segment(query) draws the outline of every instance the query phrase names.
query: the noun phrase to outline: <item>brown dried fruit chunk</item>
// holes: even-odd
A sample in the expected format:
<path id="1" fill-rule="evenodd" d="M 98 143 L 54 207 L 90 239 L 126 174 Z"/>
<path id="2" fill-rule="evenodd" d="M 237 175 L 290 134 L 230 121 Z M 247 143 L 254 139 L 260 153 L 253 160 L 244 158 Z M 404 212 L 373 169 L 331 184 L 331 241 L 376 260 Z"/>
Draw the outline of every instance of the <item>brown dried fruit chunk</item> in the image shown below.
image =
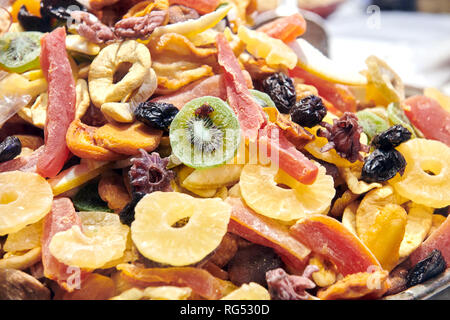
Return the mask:
<path id="1" fill-rule="evenodd" d="M 38 148 L 44 144 L 44 140 L 42 137 L 31 135 L 14 135 L 20 140 L 23 149 L 24 148 L 28 148 L 34 150 L 38 149 Z"/>
<path id="2" fill-rule="evenodd" d="M 0 300 L 50 300 L 50 291 L 36 279 L 28 274 L 18 270 L 10 269 L 0 269 Z"/>
<path id="3" fill-rule="evenodd" d="M 109 208 L 115 211 L 115 212 L 120 211 L 132 200 L 124 184 L 122 177 L 116 173 L 110 172 L 110 173 L 103 175 L 99 182 L 98 189 L 99 195 L 103 201 L 107 202 Z"/>
<path id="4" fill-rule="evenodd" d="M 101 147 L 105 148 L 117 153 L 129 155 L 135 155 L 139 154 L 139 149 L 143 149 L 150 152 L 156 149 L 160 142 L 162 135 L 162 131 L 160 130 L 151 129 L 142 123 L 138 123 L 131 124 L 115 124 L 109 123 L 99 128 L 95 131 L 94 138 L 96 142 L 98 142 Z"/>
<path id="5" fill-rule="evenodd" d="M 219 267 L 223 267 L 233 258 L 237 251 L 238 247 L 237 236 L 228 232 L 223 238 L 222 241 L 212 257 L 211 257 L 210 261 Z"/>
<path id="6" fill-rule="evenodd" d="M 390 283 L 388 280 L 389 272 L 385 270 L 378 270 L 369 274 L 368 272 L 351 274 L 340 280 L 333 285 L 324 290 L 319 290 L 318 295 L 319 298 L 325 300 L 362 299 L 360 298 L 369 299 L 377 299 L 384 295 L 390 287 Z"/>

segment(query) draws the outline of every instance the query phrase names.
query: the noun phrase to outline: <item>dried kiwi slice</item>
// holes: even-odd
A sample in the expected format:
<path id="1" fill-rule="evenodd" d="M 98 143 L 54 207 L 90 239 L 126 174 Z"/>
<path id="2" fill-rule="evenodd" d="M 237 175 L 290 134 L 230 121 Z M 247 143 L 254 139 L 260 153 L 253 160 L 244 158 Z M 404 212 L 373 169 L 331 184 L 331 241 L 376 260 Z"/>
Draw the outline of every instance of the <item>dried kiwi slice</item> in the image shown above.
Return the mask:
<path id="1" fill-rule="evenodd" d="M 265 93 L 257 90 L 250 90 L 250 92 L 257 103 L 262 107 L 276 107 L 275 103 L 273 101 L 268 94 Z"/>
<path id="2" fill-rule="evenodd" d="M 44 33 L 36 32 L 10 32 L 0 36 L 0 67 L 5 70 L 12 72 L 21 73 L 34 69 L 38 69 L 40 65 L 39 59 L 41 50 L 40 40 Z"/>
<path id="3" fill-rule="evenodd" d="M 172 151 L 185 165 L 195 168 L 203 168 L 214 167 L 223 164 L 234 156 L 240 143 L 240 128 L 238 119 L 231 108 L 221 99 L 214 97 L 207 96 L 195 99 L 186 104 L 173 120 L 170 129 L 170 142 L 172 147 Z"/>

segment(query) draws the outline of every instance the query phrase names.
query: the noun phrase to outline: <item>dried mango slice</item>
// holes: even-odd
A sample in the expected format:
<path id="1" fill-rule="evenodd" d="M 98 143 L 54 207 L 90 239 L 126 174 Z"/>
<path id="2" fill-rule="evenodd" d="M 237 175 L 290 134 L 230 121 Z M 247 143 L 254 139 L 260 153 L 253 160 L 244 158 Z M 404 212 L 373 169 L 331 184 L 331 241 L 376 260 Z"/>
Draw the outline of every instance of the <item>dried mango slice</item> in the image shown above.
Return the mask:
<path id="1" fill-rule="evenodd" d="M 407 213 L 401 206 L 394 204 L 387 204 L 376 217 L 374 222 L 365 233 L 361 234 L 360 238 L 372 252 L 385 270 L 391 271 L 396 266 L 399 261 L 399 252 L 401 244 L 405 234 L 407 219 Z"/>
<path id="2" fill-rule="evenodd" d="M 428 234 L 432 226 L 433 214 L 434 209 L 413 203 L 410 208 L 408 212 L 406 228 L 404 237 L 400 247 L 400 259 L 406 258 L 408 256 L 417 248 L 418 248 Z"/>
<path id="3" fill-rule="evenodd" d="M 17 232 L 9 234 L 3 246 L 3 250 L 6 252 L 17 252 L 30 250 L 41 246 L 41 238 L 43 227 L 43 221 L 41 220 L 37 222 L 27 226 Z"/>
<path id="4" fill-rule="evenodd" d="M 52 255 L 61 262 L 67 265 L 90 269 L 100 268 L 107 263 L 122 256 L 126 247 L 127 239 L 129 228 L 121 223 L 118 215 L 104 212 L 81 212 L 77 214 L 81 217 L 83 232 L 79 226 L 74 226 L 66 231 L 56 233 L 53 237 L 50 243 L 49 248 Z"/>
<path id="5" fill-rule="evenodd" d="M 0 235 L 4 235 L 16 232 L 28 225 L 36 222 L 40 220 L 50 211 L 53 198 L 52 190 L 49 183 L 39 175 L 34 173 L 16 171 L 0 173 Z"/>
<path id="6" fill-rule="evenodd" d="M 273 67 L 282 66 L 292 70 L 296 66 L 297 60 L 296 54 L 285 44 L 281 40 L 275 39 L 262 32 L 253 31 L 241 25 L 238 30 L 238 36 L 247 46 L 247 50 L 256 57 L 264 58 L 269 66 Z"/>

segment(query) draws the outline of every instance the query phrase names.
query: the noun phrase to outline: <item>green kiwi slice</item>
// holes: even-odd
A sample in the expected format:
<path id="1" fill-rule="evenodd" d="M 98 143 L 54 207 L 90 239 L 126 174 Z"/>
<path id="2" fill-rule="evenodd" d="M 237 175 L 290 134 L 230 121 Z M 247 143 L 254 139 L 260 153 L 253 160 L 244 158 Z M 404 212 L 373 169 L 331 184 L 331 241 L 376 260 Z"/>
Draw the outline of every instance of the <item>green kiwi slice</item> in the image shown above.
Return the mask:
<path id="1" fill-rule="evenodd" d="M 18 73 L 22 73 L 33 69 L 37 69 L 40 67 L 40 63 L 39 59 L 41 50 L 40 40 L 44 33 L 36 32 L 8 32 L 1 36 L 0 37 L 0 67 L 7 71 Z"/>
<path id="2" fill-rule="evenodd" d="M 187 103 L 176 116 L 172 122 L 170 128 L 170 141 L 173 154 L 177 157 L 186 165 L 193 168 L 206 168 L 218 166 L 224 163 L 234 157 L 239 146 L 241 137 L 239 121 L 233 111 L 226 102 L 216 97 L 206 96 L 207 97 L 197 98 Z"/>
<path id="3" fill-rule="evenodd" d="M 262 107 L 276 107 L 275 104 L 268 94 L 265 93 L 260 91 L 251 89 L 250 92 L 253 96 L 254 100 Z"/>

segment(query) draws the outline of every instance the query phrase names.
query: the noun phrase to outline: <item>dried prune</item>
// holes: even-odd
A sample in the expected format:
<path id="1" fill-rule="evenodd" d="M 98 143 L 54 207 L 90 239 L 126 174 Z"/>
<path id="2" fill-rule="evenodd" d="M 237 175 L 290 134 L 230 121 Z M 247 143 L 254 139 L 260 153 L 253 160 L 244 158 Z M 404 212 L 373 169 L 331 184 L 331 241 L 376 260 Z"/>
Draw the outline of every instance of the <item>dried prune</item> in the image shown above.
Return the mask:
<path id="1" fill-rule="evenodd" d="M 258 245 L 251 245 L 251 246 L 241 249 L 237 252 L 228 264 L 228 272 L 230 280 L 235 284 L 240 286 L 245 283 L 254 282 L 267 287 L 267 284 L 265 276 L 267 271 L 282 267 L 282 262 L 279 256 L 270 248 Z"/>
<path id="2" fill-rule="evenodd" d="M 323 119 L 327 113 L 327 110 L 323 103 L 321 98 L 314 95 L 311 95 L 306 97 L 295 103 L 295 104 L 290 111 L 291 119 L 294 122 L 304 127 L 310 128 L 314 126 L 319 124 Z"/>
<path id="3" fill-rule="evenodd" d="M 71 12 L 76 11 L 88 11 L 86 7 L 77 1 L 75 0 L 41 0 L 41 7 L 40 11 L 43 18 L 55 18 L 61 21 L 66 21 L 71 19 Z"/>
<path id="4" fill-rule="evenodd" d="M 268 271 L 266 275 L 267 282 L 270 295 L 272 300 L 308 300 L 313 297 L 305 290 L 310 289 L 314 289 L 316 286 L 314 282 L 310 279 L 312 274 L 320 269 L 314 265 L 308 265 L 305 270 L 302 276 L 286 274 L 285 270 L 280 268 Z"/>
<path id="5" fill-rule="evenodd" d="M 150 102 L 145 102 L 139 104 L 134 113 L 137 120 L 142 122 L 148 126 L 157 129 L 168 131 L 170 125 L 177 114 L 179 110 L 174 105 L 166 103 Z"/>
<path id="6" fill-rule="evenodd" d="M 373 152 L 365 159 L 361 174 L 361 179 L 366 182 L 370 183 L 375 182 L 384 182 L 391 179 L 398 173 L 403 175 L 406 165 L 406 161 L 402 154 L 398 151 L 394 149 L 385 150 L 377 149 Z"/>
<path id="7" fill-rule="evenodd" d="M 119 216 L 121 223 L 125 224 L 130 226 L 133 221 L 134 221 L 135 217 L 135 208 L 137 204 L 145 195 L 144 193 L 134 193 L 131 201 L 120 211 Z"/>
<path id="8" fill-rule="evenodd" d="M 18 155 L 21 153 L 22 146 L 20 141 L 17 137 L 13 136 L 9 136 L 1 143 L 0 144 L 0 163 L 8 161 L 13 159 Z"/>
<path id="9" fill-rule="evenodd" d="M 447 267 L 446 263 L 440 251 L 435 248 L 427 257 L 416 264 L 408 273 L 406 277 L 407 282 L 406 283 L 408 287 L 409 287 L 425 282 L 425 281 L 434 277 L 445 271 Z"/>
<path id="10" fill-rule="evenodd" d="M 392 149 L 398 146 L 402 143 L 408 141 L 412 135 L 410 131 L 406 128 L 401 125 L 396 125 L 391 127 L 387 130 L 375 136 L 372 141 L 371 144 L 376 148 L 385 150 Z"/>
<path id="11" fill-rule="evenodd" d="M 275 104 L 278 110 L 282 113 L 288 113 L 294 105 L 297 98 L 293 80 L 282 72 L 271 75 L 262 81 L 262 88 L 265 93 L 268 94 Z"/>

